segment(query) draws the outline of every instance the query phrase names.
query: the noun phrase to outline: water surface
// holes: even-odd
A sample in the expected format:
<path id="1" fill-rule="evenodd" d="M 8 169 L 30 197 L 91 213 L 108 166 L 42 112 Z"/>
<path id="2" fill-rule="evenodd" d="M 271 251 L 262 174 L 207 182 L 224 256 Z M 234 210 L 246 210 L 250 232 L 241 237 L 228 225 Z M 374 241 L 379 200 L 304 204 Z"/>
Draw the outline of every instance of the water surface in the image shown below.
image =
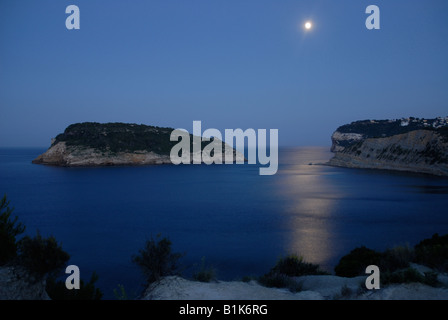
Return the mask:
<path id="1" fill-rule="evenodd" d="M 122 283 L 131 296 L 140 292 L 143 282 L 139 269 L 131 263 L 131 256 L 137 253 L 147 239 L 160 233 L 172 241 L 174 251 L 186 253 L 182 261 L 188 275 L 203 258 L 216 269 L 219 278 L 225 280 L 239 279 L 244 276 L 256 276 L 267 272 L 281 255 L 295 253 L 331 272 L 341 256 L 360 245 L 380 250 L 396 245 L 415 244 L 435 233 L 444 234 L 448 232 L 448 179 L 426 175 L 369 170 L 339 168 L 308 164 L 325 162 L 332 156 L 327 147 L 281 148 L 279 156 L 279 172 L 273 176 L 259 176 L 258 165 L 168 165 L 137 167 L 65 168 L 30 164 L 32 160 L 45 149 L 0 149 L 0 194 L 7 194 L 15 213 L 26 226 L 26 233 L 33 236 L 38 229 L 43 236 L 54 235 L 71 257 L 70 264 L 78 265 L 86 281 L 94 270 L 100 275 L 98 284 L 107 298 L 114 298 L 112 290 Z"/>

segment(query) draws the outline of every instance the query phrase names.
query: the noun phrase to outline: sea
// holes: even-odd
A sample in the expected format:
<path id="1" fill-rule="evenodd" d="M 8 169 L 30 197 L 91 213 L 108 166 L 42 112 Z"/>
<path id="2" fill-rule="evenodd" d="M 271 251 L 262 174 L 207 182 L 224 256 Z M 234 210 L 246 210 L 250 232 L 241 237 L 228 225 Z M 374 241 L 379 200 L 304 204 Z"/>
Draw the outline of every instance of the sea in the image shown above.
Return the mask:
<path id="1" fill-rule="evenodd" d="M 70 168 L 31 164 L 34 158 L 44 152 L 46 148 L 0 148 L 0 196 L 6 195 L 15 216 L 26 226 L 24 235 L 35 236 L 38 232 L 45 237 L 53 235 L 70 256 L 69 264 L 78 265 L 83 281 L 89 281 L 93 271 L 99 276 L 96 286 L 102 291 L 105 299 L 116 299 L 115 291 L 122 285 L 129 299 L 138 298 L 144 288 L 144 277 L 139 267 L 132 262 L 132 257 L 138 254 L 147 240 L 166 237 L 172 242 L 172 252 L 184 254 L 180 261 L 182 275 L 188 278 L 204 266 L 213 269 L 217 278 L 224 281 L 240 280 L 244 277 L 258 277 L 268 272 L 280 258 L 293 253 L 331 273 L 340 259 L 354 248 L 362 246 L 381 251 L 395 246 L 414 245 L 436 233 L 441 235 L 448 233 L 448 178 L 411 173 L 332 167 L 324 164 L 333 156 L 328 147 L 296 147 L 280 148 L 278 173 L 270 176 L 259 175 L 259 164 L 197 165 L 165 165 L 118 167 Z"/>

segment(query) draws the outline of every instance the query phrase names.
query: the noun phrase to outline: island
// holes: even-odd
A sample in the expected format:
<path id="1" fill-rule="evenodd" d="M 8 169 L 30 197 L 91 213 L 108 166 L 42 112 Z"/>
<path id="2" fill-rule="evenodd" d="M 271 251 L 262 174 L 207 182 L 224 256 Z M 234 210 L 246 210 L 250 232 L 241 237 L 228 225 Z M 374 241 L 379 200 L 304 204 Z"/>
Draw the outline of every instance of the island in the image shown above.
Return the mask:
<path id="1" fill-rule="evenodd" d="M 331 150 L 335 155 L 327 164 L 334 166 L 356 168 L 379 169 L 415 172 L 441 176 L 448 176 L 448 117 L 440 117 L 432 119 L 423 119 L 411 117 L 391 120 L 370 120 L 356 121 L 339 127 L 331 136 L 332 142 Z"/>
<path id="2" fill-rule="evenodd" d="M 175 129 L 141 124 L 133 124 L 116 122 L 112 123 L 82 122 L 69 125 L 64 132 L 52 139 L 50 148 L 31 162 L 35 164 L 43 164 L 56 166 L 75 167 L 139 165 L 172 164 L 170 157 L 171 148 L 179 142 L 170 140 L 171 132 Z M 246 158 L 223 142 L 223 159 L 226 152 L 232 152 L 234 160 Z M 208 142 L 202 140 L 201 151 Z M 192 145 L 194 139 L 190 139 Z"/>

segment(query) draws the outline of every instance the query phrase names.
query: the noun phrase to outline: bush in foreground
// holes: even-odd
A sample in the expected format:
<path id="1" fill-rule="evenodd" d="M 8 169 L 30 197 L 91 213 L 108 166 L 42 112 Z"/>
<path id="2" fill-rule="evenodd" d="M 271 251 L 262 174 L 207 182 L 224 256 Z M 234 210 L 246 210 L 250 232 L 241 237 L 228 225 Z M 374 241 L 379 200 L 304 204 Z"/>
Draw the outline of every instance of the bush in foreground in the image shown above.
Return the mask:
<path id="1" fill-rule="evenodd" d="M 339 262 L 334 269 L 337 276 L 346 277 L 353 277 L 365 274 L 365 268 L 369 265 L 379 265 L 381 260 L 381 253 L 371 249 L 362 246 L 352 250 L 350 253 L 342 257 Z"/>
<path id="2" fill-rule="evenodd" d="M 183 255 L 179 253 L 171 253 L 171 241 L 158 235 L 156 239 L 151 238 L 150 240 L 146 241 L 144 248 L 139 250 L 139 254 L 132 257 L 132 261 L 140 267 L 146 279 L 147 284 L 150 284 L 159 280 L 163 277 L 178 274 L 179 270 L 179 260 Z"/>
<path id="3" fill-rule="evenodd" d="M 442 272 L 448 272 L 448 234 L 440 236 L 436 233 L 431 238 L 423 240 L 415 246 L 415 262 L 421 264 L 425 265 L 432 268 Z"/>
<path id="4" fill-rule="evenodd" d="M 319 265 L 306 262 L 303 259 L 303 257 L 292 254 L 287 256 L 283 258 L 280 258 L 276 265 L 271 269 L 271 272 L 276 273 L 283 274 L 291 277 L 307 275 L 317 275 L 328 274 L 320 269 Z"/>
<path id="5" fill-rule="evenodd" d="M 448 272 L 448 235 L 441 236 L 434 234 L 431 238 L 423 240 L 413 247 L 405 246 L 399 246 L 379 252 L 363 247 L 357 248 L 341 258 L 339 263 L 335 268 L 335 272 L 337 276 L 351 277 L 365 275 L 365 268 L 371 264 L 377 265 L 381 271 L 381 284 L 404 283 L 421 283 L 432 286 L 440 286 L 437 272 L 430 272 L 422 273 L 411 266 L 411 262 L 423 265 L 431 268 L 439 272 Z"/>
<path id="6" fill-rule="evenodd" d="M 201 260 L 201 264 L 199 270 L 195 271 L 192 276 L 193 280 L 203 282 L 209 282 L 216 279 L 216 273 L 214 268 L 210 266 L 206 266 L 205 262 L 205 258 L 204 256 Z"/>
<path id="7" fill-rule="evenodd" d="M 437 278 L 437 273 L 431 272 L 427 272 L 422 274 L 417 270 L 413 268 L 409 267 L 409 268 L 404 269 L 393 272 L 388 271 L 381 274 L 381 283 L 384 285 L 388 284 L 401 283 L 422 283 L 434 287 L 439 285 L 439 282 Z"/>
<path id="8" fill-rule="evenodd" d="M 301 290 L 301 285 L 292 277 L 296 277 L 308 275 L 318 275 L 329 274 L 324 271 L 322 271 L 318 265 L 303 261 L 303 257 L 295 255 L 289 255 L 280 259 L 277 263 L 269 272 L 258 279 L 259 283 L 267 287 L 286 288 L 293 292 L 297 292 Z"/>
<path id="9" fill-rule="evenodd" d="M 26 236 L 18 242 L 18 248 L 19 253 L 18 258 L 18 264 L 22 266 L 33 276 L 40 278 L 47 276 L 53 276 L 63 269 L 66 263 L 70 258 L 69 254 L 65 252 L 53 236 L 44 239 L 38 232 L 37 235 L 33 238 Z"/>
<path id="10" fill-rule="evenodd" d="M 0 266 L 5 264 L 11 261 L 16 257 L 18 244 L 17 243 L 16 237 L 21 234 L 25 231 L 25 226 L 21 223 L 17 221 L 18 217 L 11 218 L 11 215 L 14 209 L 9 206 L 10 203 L 7 199 L 5 194 L 0 201 Z"/>
<path id="11" fill-rule="evenodd" d="M 103 294 L 100 289 L 96 288 L 95 284 L 99 277 L 94 271 L 90 280 L 90 281 L 86 283 L 81 279 L 80 282 L 80 289 L 75 289 L 69 290 L 66 288 L 65 281 L 61 280 L 56 280 L 56 278 L 52 277 L 47 280 L 46 290 L 49 297 L 53 300 L 99 300 L 102 298 Z"/>

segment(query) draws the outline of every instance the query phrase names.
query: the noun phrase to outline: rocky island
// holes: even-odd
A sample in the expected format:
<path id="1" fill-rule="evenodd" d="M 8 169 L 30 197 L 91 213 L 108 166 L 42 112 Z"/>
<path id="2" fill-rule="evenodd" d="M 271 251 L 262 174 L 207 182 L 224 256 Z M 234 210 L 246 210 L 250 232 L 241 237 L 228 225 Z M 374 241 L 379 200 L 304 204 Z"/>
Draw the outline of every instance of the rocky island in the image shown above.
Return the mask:
<path id="1" fill-rule="evenodd" d="M 448 118 L 422 119 L 412 117 L 392 120 L 366 120 L 353 122 L 339 127 L 333 134 L 331 151 L 335 154 L 328 164 L 334 166 L 357 168 L 380 169 L 416 172 L 442 176 L 448 176 Z"/>
<path id="2" fill-rule="evenodd" d="M 140 124 L 84 122 L 73 124 L 67 127 L 64 132 L 56 136 L 52 141 L 49 149 L 32 161 L 33 163 L 67 167 L 137 165 L 171 164 L 170 151 L 177 141 L 170 141 L 170 134 L 175 129 Z M 245 156 L 239 153 L 235 149 L 227 148 L 223 142 L 223 158 L 227 152 L 232 152 L 235 160 Z M 201 151 L 206 143 L 202 142 Z"/>

